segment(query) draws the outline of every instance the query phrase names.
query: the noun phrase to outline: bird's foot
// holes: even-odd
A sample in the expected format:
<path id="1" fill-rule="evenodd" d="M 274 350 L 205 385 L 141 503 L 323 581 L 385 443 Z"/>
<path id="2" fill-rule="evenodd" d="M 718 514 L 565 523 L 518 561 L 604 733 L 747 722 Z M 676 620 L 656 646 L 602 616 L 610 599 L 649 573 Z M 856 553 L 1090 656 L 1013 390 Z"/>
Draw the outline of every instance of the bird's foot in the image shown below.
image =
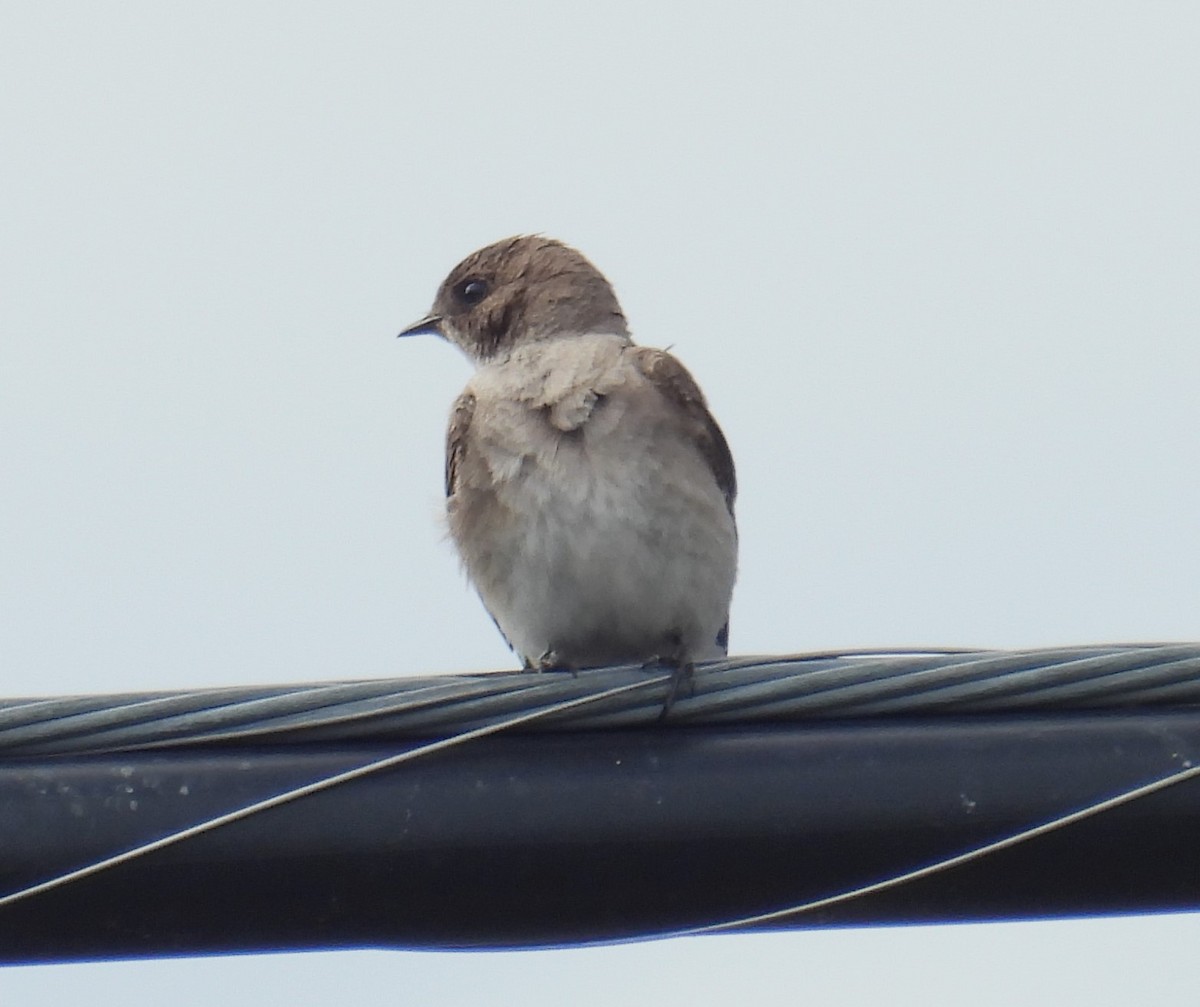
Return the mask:
<path id="1" fill-rule="evenodd" d="M 556 651 L 549 649 L 540 656 L 536 662 L 531 662 L 528 658 L 524 659 L 524 670 L 536 672 L 569 672 L 574 676 L 578 674 L 578 670 L 560 657 Z"/>
<path id="2" fill-rule="evenodd" d="M 695 693 L 694 672 L 694 663 L 684 657 L 678 649 L 671 653 L 659 656 L 642 666 L 647 669 L 670 669 L 671 673 L 668 683 L 663 705 L 658 718 L 660 722 L 666 720 L 676 700 L 685 690 L 689 697 Z"/>

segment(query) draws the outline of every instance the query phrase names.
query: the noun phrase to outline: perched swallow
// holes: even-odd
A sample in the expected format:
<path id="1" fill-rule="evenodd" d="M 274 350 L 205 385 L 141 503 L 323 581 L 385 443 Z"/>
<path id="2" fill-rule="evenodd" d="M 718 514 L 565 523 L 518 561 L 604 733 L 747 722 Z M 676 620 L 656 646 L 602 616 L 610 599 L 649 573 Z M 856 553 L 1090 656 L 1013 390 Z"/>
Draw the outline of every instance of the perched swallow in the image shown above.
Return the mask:
<path id="1" fill-rule="evenodd" d="M 445 486 L 449 527 L 467 573 L 504 637 L 529 670 L 578 669 L 611 664 L 661 662 L 690 672 L 692 662 L 720 658 L 727 653 L 729 607 L 736 574 L 735 472 L 730 450 L 694 379 L 677 359 L 665 351 L 635 345 L 611 284 L 581 253 L 559 242 L 538 236 L 519 236 L 484 247 L 459 263 L 441 285 L 430 313 L 399 334 L 436 333 L 463 350 L 477 370 L 453 406 L 446 445 Z"/>

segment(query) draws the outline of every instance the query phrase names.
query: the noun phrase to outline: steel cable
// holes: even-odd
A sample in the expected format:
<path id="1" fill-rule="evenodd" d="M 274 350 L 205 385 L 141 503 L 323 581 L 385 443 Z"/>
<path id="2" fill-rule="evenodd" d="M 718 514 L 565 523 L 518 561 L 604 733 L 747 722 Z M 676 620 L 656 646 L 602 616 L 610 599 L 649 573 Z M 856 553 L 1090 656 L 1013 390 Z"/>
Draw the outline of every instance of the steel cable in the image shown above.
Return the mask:
<path id="1" fill-rule="evenodd" d="M 670 711 L 670 722 L 699 725 L 813 719 L 1051 711 L 1191 705 L 1200 702 L 1200 644 L 1138 644 L 1023 650 L 842 652 L 776 657 L 742 657 L 699 666 Z M 0 701 L 0 752 L 9 756 L 79 754 L 221 743 L 292 744 L 370 739 L 425 738 L 472 730 L 511 716 L 642 682 L 662 668 L 618 667 L 567 673 L 510 672 L 117 695 Z M 537 730 L 648 726 L 659 720 L 666 685 L 634 689 L 539 720 Z"/>

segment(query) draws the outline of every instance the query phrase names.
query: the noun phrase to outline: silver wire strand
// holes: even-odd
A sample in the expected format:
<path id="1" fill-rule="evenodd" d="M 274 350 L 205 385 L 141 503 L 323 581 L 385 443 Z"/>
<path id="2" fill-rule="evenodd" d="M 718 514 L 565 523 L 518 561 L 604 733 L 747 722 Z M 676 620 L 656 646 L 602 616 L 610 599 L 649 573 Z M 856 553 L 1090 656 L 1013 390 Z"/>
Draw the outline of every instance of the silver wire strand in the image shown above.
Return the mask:
<path id="1" fill-rule="evenodd" d="M 467 732 L 501 719 L 559 704 L 557 712 L 536 718 L 531 728 L 565 730 L 653 725 L 661 714 L 667 678 L 659 668 L 617 667 L 570 673 L 506 672 L 119 695 L 0 701 L 0 756 L 79 754 L 170 748 L 218 743 L 273 744 L 433 738 Z M 1200 702 L 1200 643 L 1089 646 L 1007 651 L 906 650 L 742 657 L 699 666 L 671 708 L 668 722 L 698 725 L 877 716 L 1048 711 L 1192 705 Z"/>

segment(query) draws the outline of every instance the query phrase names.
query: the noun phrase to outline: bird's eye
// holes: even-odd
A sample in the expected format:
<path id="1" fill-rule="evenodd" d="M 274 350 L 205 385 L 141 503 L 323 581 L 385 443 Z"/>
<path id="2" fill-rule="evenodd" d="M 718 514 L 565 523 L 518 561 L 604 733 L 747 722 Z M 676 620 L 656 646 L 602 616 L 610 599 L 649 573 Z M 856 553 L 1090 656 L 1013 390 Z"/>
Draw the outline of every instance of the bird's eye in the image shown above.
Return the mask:
<path id="1" fill-rule="evenodd" d="M 457 285 L 454 292 L 457 299 L 468 306 L 472 306 L 482 301 L 487 294 L 489 289 L 487 281 L 477 278 L 468 278 Z"/>

